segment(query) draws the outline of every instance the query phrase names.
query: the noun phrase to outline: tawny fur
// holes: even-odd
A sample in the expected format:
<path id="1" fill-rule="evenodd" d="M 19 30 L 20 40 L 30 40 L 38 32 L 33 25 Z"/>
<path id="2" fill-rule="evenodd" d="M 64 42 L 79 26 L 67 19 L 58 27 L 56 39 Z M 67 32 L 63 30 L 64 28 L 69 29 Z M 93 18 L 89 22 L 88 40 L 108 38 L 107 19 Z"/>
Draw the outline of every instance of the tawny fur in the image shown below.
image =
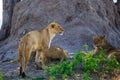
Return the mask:
<path id="1" fill-rule="evenodd" d="M 20 75 L 22 75 L 22 77 L 25 77 L 25 71 L 27 67 L 27 65 L 29 61 L 32 51 L 35 51 L 36 53 L 35 61 L 37 66 L 39 67 L 40 62 L 42 62 L 42 68 L 44 68 L 45 64 L 44 56 L 45 57 L 44 53 L 45 53 L 47 49 L 49 49 L 51 42 L 51 41 L 55 36 L 58 32 L 59 34 L 63 32 L 64 31 L 62 27 L 58 24 L 54 22 L 50 24 L 48 26 L 42 30 L 38 30 L 32 31 L 26 34 L 26 35 L 22 37 L 19 43 L 18 51 L 19 53 L 20 69 Z"/>
<path id="2" fill-rule="evenodd" d="M 50 62 L 48 61 L 59 59 L 60 60 L 60 64 L 63 60 L 65 60 L 69 58 L 68 51 L 56 46 L 51 46 L 47 51 L 45 54 L 45 58 L 46 62 Z"/>
<path id="3" fill-rule="evenodd" d="M 50 47 L 46 52 L 45 54 L 44 52 L 45 58 L 45 63 L 51 61 L 51 60 L 55 60 L 59 59 L 60 60 L 60 64 L 63 60 L 65 60 L 69 58 L 68 51 L 63 49 L 64 48 L 61 48 L 57 46 L 50 46 Z M 14 62 L 19 62 L 19 58 L 16 58 L 16 59 L 9 61 L 13 63 Z M 34 59 L 35 57 L 35 55 L 31 55 L 31 58 L 29 59 Z"/>
<path id="4" fill-rule="evenodd" d="M 95 50 L 94 51 L 94 56 L 99 54 L 99 53 L 101 49 L 101 48 L 105 50 L 106 52 L 107 57 L 110 58 L 111 56 L 115 56 L 118 61 L 120 62 L 120 49 L 117 48 L 113 46 L 107 41 L 105 36 L 94 36 L 93 38 Z"/>

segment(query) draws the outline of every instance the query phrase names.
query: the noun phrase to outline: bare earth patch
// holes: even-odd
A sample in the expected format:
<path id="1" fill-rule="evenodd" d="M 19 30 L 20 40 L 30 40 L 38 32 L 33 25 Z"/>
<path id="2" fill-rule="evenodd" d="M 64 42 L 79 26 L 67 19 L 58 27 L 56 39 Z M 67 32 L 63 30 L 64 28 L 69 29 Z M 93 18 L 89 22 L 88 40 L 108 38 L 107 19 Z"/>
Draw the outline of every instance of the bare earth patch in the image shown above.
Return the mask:
<path id="1" fill-rule="evenodd" d="M 25 80 L 18 75 L 20 74 L 19 73 L 19 64 L 18 62 L 14 63 L 9 62 L 11 61 L 8 61 L 4 62 L 0 62 L 0 70 L 2 71 L 3 75 L 3 80 L 19 80 L 17 79 L 21 80 Z M 35 62 L 33 61 L 31 61 L 28 66 L 26 73 L 27 73 L 27 77 L 24 79 L 26 80 L 49 80 L 50 79 L 50 75 L 45 73 L 45 71 L 43 70 L 36 70 Z M 100 72 L 93 73 L 89 76 L 93 79 L 91 80 L 120 80 L 120 71 L 116 72 L 111 72 L 111 74 L 104 74 Z M 82 70 L 78 65 L 75 70 L 75 74 L 74 75 L 70 75 L 68 78 L 68 80 L 85 80 L 83 77 L 84 70 Z M 49 63 L 46 65 L 49 65 L 53 63 L 53 62 Z M 61 78 L 57 78 L 57 80 L 62 80 Z M 72 60 L 71 58 L 70 61 Z"/>

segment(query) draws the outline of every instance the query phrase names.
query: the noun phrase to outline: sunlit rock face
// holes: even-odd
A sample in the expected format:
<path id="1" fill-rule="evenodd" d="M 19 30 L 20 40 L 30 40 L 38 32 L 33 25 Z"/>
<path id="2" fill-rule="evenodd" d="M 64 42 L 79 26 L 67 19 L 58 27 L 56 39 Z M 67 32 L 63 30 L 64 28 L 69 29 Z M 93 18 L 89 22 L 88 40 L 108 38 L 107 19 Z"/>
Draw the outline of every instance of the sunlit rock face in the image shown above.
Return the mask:
<path id="1" fill-rule="evenodd" d="M 16 50 L 18 45 L 19 39 L 25 34 L 30 31 L 35 30 L 43 29 L 45 27 L 50 23 L 54 21 L 60 24 L 64 29 L 64 35 L 62 36 L 57 35 L 53 40 L 52 43 L 52 45 L 60 46 L 61 47 L 68 50 L 70 53 L 74 53 L 79 51 L 82 50 L 82 46 L 86 44 L 89 46 L 89 50 L 93 49 L 93 38 L 92 40 L 93 35 L 105 35 L 107 36 L 107 40 L 112 44 L 117 47 L 120 47 L 120 42 L 119 44 L 120 36 L 120 24 L 119 26 L 120 21 L 117 19 L 120 19 L 119 15 L 118 14 L 117 9 L 115 5 L 112 0 L 24 0 L 20 2 L 15 6 L 13 13 L 10 34 L 9 38 L 6 41 L 6 45 L 4 41 L 0 44 L 2 45 L 4 43 L 5 45 L 0 48 L 2 52 L 5 52 L 7 48 L 8 50 L 8 51 L 12 49 L 12 50 Z M 17 53 L 15 52 L 14 52 L 13 55 Z"/>

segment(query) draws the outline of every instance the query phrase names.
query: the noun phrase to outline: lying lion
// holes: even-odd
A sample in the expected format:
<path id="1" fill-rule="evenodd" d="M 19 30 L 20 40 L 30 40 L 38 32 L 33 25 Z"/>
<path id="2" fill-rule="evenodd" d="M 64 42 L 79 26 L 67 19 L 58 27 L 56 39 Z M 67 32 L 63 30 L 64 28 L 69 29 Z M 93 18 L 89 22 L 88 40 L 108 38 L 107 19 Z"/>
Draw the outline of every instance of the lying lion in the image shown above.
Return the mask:
<path id="1" fill-rule="evenodd" d="M 64 30 L 63 29 L 58 23 L 52 22 L 54 23 L 49 24 L 47 27 L 42 30 L 35 30 L 28 33 L 24 36 L 22 37 L 19 43 L 18 51 L 19 53 L 20 71 L 20 75 L 24 78 L 26 75 L 25 76 L 25 71 L 27 67 L 30 57 L 32 52 L 35 51 L 36 53 L 35 62 L 37 67 L 40 68 L 41 66 L 39 66 L 40 62 L 42 62 L 42 67 L 43 69 L 45 65 L 45 54 L 44 54 L 50 47 L 52 39 L 54 38 L 56 34 L 60 34 L 63 33 Z"/>
<path id="2" fill-rule="evenodd" d="M 120 49 L 116 48 L 113 46 L 107 41 L 105 36 L 94 36 L 93 38 L 95 50 L 94 51 L 94 56 L 99 54 L 99 53 L 101 49 L 101 48 L 105 50 L 107 53 L 108 54 L 106 54 L 109 59 L 111 56 L 115 56 L 118 61 L 120 62 Z"/>
<path id="3" fill-rule="evenodd" d="M 46 62 L 50 62 L 48 61 L 59 59 L 60 60 L 60 64 L 63 60 L 65 60 L 69 58 L 68 51 L 56 46 L 51 46 L 47 51 L 45 54 L 45 58 Z"/>

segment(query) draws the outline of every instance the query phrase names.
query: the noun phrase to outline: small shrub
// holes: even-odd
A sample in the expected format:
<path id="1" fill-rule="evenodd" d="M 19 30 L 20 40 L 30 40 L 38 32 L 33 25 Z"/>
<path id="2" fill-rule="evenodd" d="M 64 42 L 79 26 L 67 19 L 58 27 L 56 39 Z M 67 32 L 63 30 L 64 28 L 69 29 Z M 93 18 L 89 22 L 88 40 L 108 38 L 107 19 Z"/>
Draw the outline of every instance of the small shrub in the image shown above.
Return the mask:
<path id="1" fill-rule="evenodd" d="M 74 73 L 74 71 L 71 63 L 67 61 L 65 61 L 60 64 L 55 64 L 57 65 L 53 64 L 52 67 L 53 68 L 46 67 L 46 72 L 48 72 L 52 77 L 50 78 L 52 78 L 56 76 L 57 77 L 61 77 L 66 78 L 68 74 L 69 75 Z"/>
<path id="2" fill-rule="evenodd" d="M 86 54 L 84 52 L 81 52 L 77 53 L 74 57 L 74 59 L 71 63 L 73 68 L 75 68 L 76 65 L 81 64 L 84 60 L 84 58 Z"/>
<path id="3" fill-rule="evenodd" d="M 120 63 L 115 59 L 117 58 L 113 57 L 109 59 L 107 59 L 106 55 L 106 51 L 102 49 L 101 50 L 98 56 L 94 57 L 93 56 L 93 52 L 94 52 L 93 50 L 89 52 L 84 51 L 76 53 L 75 57 L 74 55 L 74 60 L 70 62 L 66 61 L 65 61 L 60 64 L 56 64 L 58 65 L 53 64 L 51 68 L 46 67 L 46 72 L 48 72 L 51 76 L 50 80 L 51 78 L 51 80 L 55 80 L 57 76 L 59 76 L 63 78 L 61 79 L 66 79 L 69 75 L 74 74 L 75 68 L 78 65 L 83 65 L 81 66 L 82 70 L 84 70 L 83 78 L 86 80 L 92 80 L 92 78 L 90 78 L 90 74 L 93 73 L 97 72 L 110 73 L 112 71 L 116 70 L 120 70 Z M 84 48 L 85 50 L 89 47 L 85 46 Z"/>
<path id="4" fill-rule="evenodd" d="M 86 80 L 92 80 L 92 78 L 90 78 L 90 73 L 88 72 L 83 74 L 83 78 Z"/>
<path id="5" fill-rule="evenodd" d="M 50 80 L 56 80 L 55 76 L 50 76 Z"/>
<path id="6" fill-rule="evenodd" d="M 82 50 L 86 52 L 87 52 L 89 47 L 86 43 L 84 46 L 83 44 Z"/>
<path id="7" fill-rule="evenodd" d="M 100 54 L 100 56 L 99 54 L 96 58 L 95 56 L 96 60 L 98 60 L 99 64 L 98 71 L 106 73 L 110 73 L 112 71 L 116 70 L 120 70 L 120 66 L 119 68 L 120 64 L 116 59 L 114 56 L 109 59 L 107 57 L 105 54 L 106 54 L 106 51 L 102 49 L 101 48 Z"/>
<path id="8" fill-rule="evenodd" d="M 36 77 L 38 78 L 34 78 L 31 80 L 47 80 L 43 77 Z"/>
<path id="9" fill-rule="evenodd" d="M 0 74 L 0 80 L 3 80 L 3 75 L 1 71 Z"/>

